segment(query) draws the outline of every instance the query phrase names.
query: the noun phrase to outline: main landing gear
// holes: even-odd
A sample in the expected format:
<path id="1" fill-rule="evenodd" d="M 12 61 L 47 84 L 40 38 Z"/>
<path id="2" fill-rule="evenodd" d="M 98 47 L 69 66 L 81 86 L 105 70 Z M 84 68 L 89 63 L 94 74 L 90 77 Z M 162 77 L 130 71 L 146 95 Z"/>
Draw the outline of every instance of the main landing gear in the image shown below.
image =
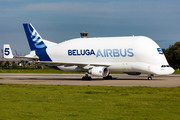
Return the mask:
<path id="1" fill-rule="evenodd" d="M 152 74 L 148 74 L 148 80 L 152 80 L 152 76 L 154 76 Z"/>
<path id="2" fill-rule="evenodd" d="M 110 71 L 106 77 L 104 77 L 102 78 L 107 80 L 108 79 L 112 79 L 112 76 L 110 76 Z"/>
<path id="3" fill-rule="evenodd" d="M 85 76 L 82 77 L 82 80 L 91 80 L 91 76 L 88 76 L 88 73 L 86 71 Z M 112 79 L 112 76 L 108 75 L 108 76 L 102 78 L 105 79 Z"/>
<path id="4" fill-rule="evenodd" d="M 108 76 L 102 78 L 105 79 L 112 79 L 112 76 L 108 75 Z"/>
<path id="5" fill-rule="evenodd" d="M 85 76 L 82 77 L 82 80 L 91 80 L 91 77 L 87 75 L 89 74 L 86 72 Z"/>

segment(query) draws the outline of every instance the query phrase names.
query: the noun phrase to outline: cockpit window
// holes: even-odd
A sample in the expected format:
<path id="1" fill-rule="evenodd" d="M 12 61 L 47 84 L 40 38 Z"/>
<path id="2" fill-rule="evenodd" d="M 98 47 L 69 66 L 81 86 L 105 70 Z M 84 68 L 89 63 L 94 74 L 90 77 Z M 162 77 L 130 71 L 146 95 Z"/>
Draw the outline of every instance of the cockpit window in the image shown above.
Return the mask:
<path id="1" fill-rule="evenodd" d="M 171 67 L 168 65 L 163 65 L 160 67 Z"/>

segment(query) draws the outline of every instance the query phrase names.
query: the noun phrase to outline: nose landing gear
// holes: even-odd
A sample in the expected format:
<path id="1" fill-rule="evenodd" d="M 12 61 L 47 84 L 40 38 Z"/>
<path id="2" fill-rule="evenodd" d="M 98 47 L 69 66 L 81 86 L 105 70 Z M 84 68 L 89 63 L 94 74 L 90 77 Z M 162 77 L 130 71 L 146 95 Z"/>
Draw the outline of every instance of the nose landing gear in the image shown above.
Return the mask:
<path id="1" fill-rule="evenodd" d="M 154 76 L 152 74 L 148 74 L 148 80 L 152 80 L 152 76 Z"/>

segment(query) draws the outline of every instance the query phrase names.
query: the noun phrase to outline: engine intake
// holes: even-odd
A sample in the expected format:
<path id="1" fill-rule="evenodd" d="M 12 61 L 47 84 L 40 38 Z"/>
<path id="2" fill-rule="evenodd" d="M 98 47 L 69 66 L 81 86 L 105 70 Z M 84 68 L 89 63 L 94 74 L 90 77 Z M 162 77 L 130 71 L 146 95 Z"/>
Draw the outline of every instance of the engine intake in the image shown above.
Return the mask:
<path id="1" fill-rule="evenodd" d="M 109 70 L 105 67 L 94 67 L 88 71 L 88 73 L 93 75 L 94 76 L 105 77 L 109 75 Z"/>

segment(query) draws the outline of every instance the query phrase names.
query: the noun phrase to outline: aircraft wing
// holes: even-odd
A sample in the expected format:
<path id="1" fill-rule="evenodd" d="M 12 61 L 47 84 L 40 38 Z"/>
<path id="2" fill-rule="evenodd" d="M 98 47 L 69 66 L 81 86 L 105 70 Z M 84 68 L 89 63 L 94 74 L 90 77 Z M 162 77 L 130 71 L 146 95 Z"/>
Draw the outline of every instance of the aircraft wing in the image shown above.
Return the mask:
<path id="1" fill-rule="evenodd" d="M 84 69 L 88 69 L 92 67 L 93 66 L 101 66 L 108 67 L 112 64 L 108 64 L 96 63 L 89 63 L 91 64 L 87 63 L 79 63 L 73 62 L 75 63 L 65 62 L 56 62 L 42 61 L 35 61 L 35 63 L 39 63 L 39 65 L 54 66 L 62 66 L 66 67 L 75 66 L 83 67 Z"/>

